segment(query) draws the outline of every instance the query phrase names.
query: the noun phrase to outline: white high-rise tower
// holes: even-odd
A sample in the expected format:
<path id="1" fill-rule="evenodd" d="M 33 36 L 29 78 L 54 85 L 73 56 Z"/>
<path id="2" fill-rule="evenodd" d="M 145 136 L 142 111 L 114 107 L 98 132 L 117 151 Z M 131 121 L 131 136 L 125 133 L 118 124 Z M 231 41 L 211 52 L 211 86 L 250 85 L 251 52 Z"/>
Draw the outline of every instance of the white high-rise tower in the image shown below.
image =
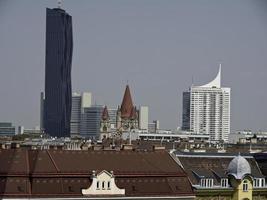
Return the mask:
<path id="1" fill-rule="evenodd" d="M 191 86 L 189 90 L 183 93 L 183 123 L 182 128 L 185 130 L 189 130 L 197 134 L 206 134 L 210 135 L 210 139 L 214 141 L 224 140 L 226 143 L 228 140 L 228 136 L 230 132 L 230 95 L 231 89 L 229 88 L 221 87 L 221 65 L 220 65 L 218 73 L 214 80 L 205 85 L 199 86 Z"/>

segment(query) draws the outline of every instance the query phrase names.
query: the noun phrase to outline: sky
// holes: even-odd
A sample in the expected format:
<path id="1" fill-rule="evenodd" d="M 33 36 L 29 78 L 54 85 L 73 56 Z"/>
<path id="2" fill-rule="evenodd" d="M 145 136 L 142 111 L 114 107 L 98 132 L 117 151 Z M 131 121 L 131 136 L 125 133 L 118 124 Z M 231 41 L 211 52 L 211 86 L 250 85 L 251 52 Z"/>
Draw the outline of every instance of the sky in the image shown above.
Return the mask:
<path id="1" fill-rule="evenodd" d="M 133 100 L 135 105 L 149 105 L 149 121 L 159 119 L 161 128 L 174 129 L 182 123 L 182 92 L 188 90 L 192 83 L 196 85 L 202 85 L 213 79 L 217 73 L 220 63 L 222 63 L 222 86 L 231 88 L 231 131 L 244 129 L 259 130 L 267 130 L 267 1 L 259 0 L 158 0 L 63 0 L 62 8 L 66 10 L 72 17 L 74 43 L 72 69 L 72 86 L 73 92 L 83 92 L 88 91 L 92 93 L 94 103 L 107 105 L 111 108 L 115 108 L 121 103 L 126 84 L 129 83 Z M 40 105 L 40 92 L 44 90 L 45 64 L 45 33 L 46 7 L 52 8 L 57 6 L 57 0 L 0 0 L 0 121 L 11 121 L 16 126 L 22 125 L 29 128 L 39 125 Z"/>

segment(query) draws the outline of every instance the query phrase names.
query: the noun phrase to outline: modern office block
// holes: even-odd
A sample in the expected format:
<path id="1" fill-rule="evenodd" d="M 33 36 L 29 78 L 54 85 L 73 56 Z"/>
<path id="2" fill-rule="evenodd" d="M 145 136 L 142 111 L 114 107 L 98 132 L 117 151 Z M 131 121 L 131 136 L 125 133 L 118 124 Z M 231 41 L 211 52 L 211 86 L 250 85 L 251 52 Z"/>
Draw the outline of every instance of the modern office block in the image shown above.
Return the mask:
<path id="1" fill-rule="evenodd" d="M 221 65 L 219 71 L 215 79 L 209 83 L 205 85 L 201 86 L 193 86 L 187 91 L 183 93 L 183 123 L 182 128 L 185 130 L 189 130 L 197 134 L 206 134 L 210 135 L 210 139 L 214 141 L 222 140 L 226 142 L 228 141 L 228 136 L 230 132 L 230 95 L 231 89 L 229 88 L 221 87 Z"/>
<path id="2" fill-rule="evenodd" d="M 0 122 L 0 136 L 11 136 L 15 135 L 16 131 L 15 133 L 16 130 L 14 126 L 13 127 L 12 123 L 6 122 Z"/>
<path id="3" fill-rule="evenodd" d="M 81 135 L 82 136 L 90 138 L 98 138 L 100 134 L 100 128 L 101 118 L 104 107 L 105 106 L 99 105 L 93 105 L 93 106 L 86 108 L 84 108 L 84 109 L 81 116 L 81 127 L 80 131 Z"/>
<path id="4" fill-rule="evenodd" d="M 45 132 L 50 135 L 56 137 L 70 137 L 70 125 L 72 100 L 71 77 L 72 49 L 73 51 L 72 24 L 72 17 L 61 8 L 55 8 L 53 9 L 47 8 L 46 13 L 46 41 L 45 74 L 45 89 L 44 124 Z"/>
<path id="5" fill-rule="evenodd" d="M 71 120 L 70 125 L 71 131 L 71 135 L 80 135 L 81 116 L 84 111 L 84 109 L 90 107 L 91 105 L 91 93 L 85 92 L 81 94 L 79 93 L 73 93 L 72 96 L 72 103 Z"/>
<path id="6" fill-rule="evenodd" d="M 139 109 L 139 129 L 143 130 L 148 131 L 148 107 L 146 106 L 140 106 Z"/>
<path id="7" fill-rule="evenodd" d="M 151 133 L 156 133 L 159 129 L 160 128 L 159 125 L 159 120 L 153 120 L 153 122 L 152 123 L 148 123 L 148 132 Z"/>

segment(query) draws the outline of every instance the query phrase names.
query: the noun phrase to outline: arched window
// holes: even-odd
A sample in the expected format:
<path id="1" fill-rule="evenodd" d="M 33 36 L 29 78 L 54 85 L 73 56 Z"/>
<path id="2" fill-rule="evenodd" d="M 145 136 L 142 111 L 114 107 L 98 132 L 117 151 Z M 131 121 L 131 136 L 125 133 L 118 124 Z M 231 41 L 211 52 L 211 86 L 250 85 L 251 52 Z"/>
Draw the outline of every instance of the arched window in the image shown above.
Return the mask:
<path id="1" fill-rule="evenodd" d="M 103 181 L 102 184 L 102 189 L 105 190 L 105 181 Z"/>
<path id="2" fill-rule="evenodd" d="M 248 182 L 249 181 L 245 180 L 243 182 L 243 191 L 246 192 L 248 191 Z"/>
<path id="3" fill-rule="evenodd" d="M 110 186 L 110 181 L 108 181 L 107 184 L 107 189 L 110 190 L 111 189 Z"/>
<path id="4" fill-rule="evenodd" d="M 97 181 L 96 188 L 97 190 L 101 189 L 99 187 L 99 181 Z"/>

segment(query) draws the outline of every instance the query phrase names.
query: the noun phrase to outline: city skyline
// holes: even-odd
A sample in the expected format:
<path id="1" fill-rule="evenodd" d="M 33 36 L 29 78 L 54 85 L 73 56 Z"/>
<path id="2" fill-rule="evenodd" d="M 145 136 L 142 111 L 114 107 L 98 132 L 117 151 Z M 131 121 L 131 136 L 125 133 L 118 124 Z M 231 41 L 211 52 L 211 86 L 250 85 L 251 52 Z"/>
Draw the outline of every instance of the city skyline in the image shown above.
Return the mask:
<path id="1" fill-rule="evenodd" d="M 199 85 L 212 79 L 217 71 L 219 63 L 222 63 L 223 86 L 232 87 L 231 114 L 231 130 L 245 129 L 260 130 L 266 130 L 266 118 L 267 108 L 264 104 L 267 100 L 265 89 L 267 77 L 266 65 L 267 43 L 267 27 L 265 23 L 267 5 L 262 1 L 223 1 L 205 1 L 201 3 L 190 1 L 146 1 L 142 2 L 134 1 L 81 1 L 77 3 L 65 0 L 62 7 L 74 17 L 74 34 L 73 71 L 72 75 L 73 91 L 90 91 L 94 98 L 93 102 L 114 107 L 120 104 L 120 97 L 128 80 L 136 105 L 149 105 L 150 120 L 159 119 L 161 127 L 174 129 L 177 125 L 182 126 L 182 93 L 193 83 Z M 0 21 L 3 27 L 0 31 L 0 56 L 2 72 L 0 76 L 1 103 L 0 108 L 0 121 L 10 121 L 17 126 L 21 125 L 32 127 L 39 124 L 39 92 L 44 91 L 45 47 L 45 7 L 57 7 L 57 1 L 9 1 L 1 0 L 0 5 Z M 31 13 L 30 15 L 21 13 Z"/>

